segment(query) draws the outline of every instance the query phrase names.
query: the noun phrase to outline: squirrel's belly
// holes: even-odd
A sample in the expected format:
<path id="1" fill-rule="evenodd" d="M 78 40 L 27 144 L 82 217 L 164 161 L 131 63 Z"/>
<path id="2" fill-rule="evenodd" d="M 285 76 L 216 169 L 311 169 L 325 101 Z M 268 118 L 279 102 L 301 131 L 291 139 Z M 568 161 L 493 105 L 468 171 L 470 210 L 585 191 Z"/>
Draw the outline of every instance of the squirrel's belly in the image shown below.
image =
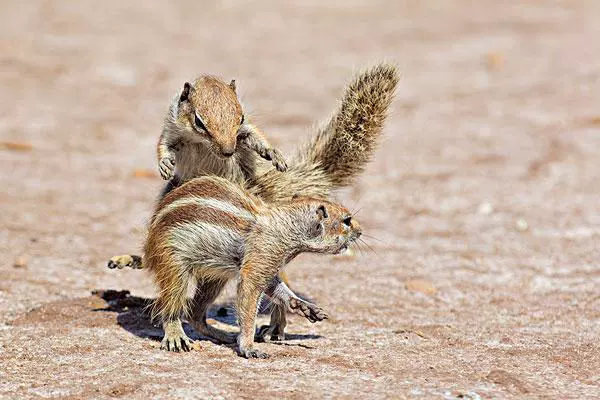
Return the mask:
<path id="1" fill-rule="evenodd" d="M 175 175 L 183 182 L 199 177 L 209 175 L 215 175 L 236 183 L 243 183 L 245 180 L 245 175 L 237 161 L 235 156 L 228 159 L 221 158 L 213 154 L 211 150 L 207 148 L 202 144 L 188 143 L 176 154 L 176 162 Z"/>

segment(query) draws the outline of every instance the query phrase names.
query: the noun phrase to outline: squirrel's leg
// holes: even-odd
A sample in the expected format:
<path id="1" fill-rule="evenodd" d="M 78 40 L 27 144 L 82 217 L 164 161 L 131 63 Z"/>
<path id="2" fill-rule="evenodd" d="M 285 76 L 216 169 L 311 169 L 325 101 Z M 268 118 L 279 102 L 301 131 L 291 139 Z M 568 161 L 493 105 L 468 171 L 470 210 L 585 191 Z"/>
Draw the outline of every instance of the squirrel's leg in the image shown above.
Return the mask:
<path id="1" fill-rule="evenodd" d="M 180 316 L 185 313 L 187 306 L 187 290 L 190 278 L 189 273 L 180 273 L 184 269 L 176 265 L 163 265 L 162 268 L 157 269 L 155 278 L 159 291 L 154 307 L 155 312 L 163 322 L 163 326 L 165 335 L 161 343 L 161 349 L 178 352 L 182 350 L 187 351 L 191 350 L 192 341 L 185 333 L 182 327 Z"/>
<path id="2" fill-rule="evenodd" d="M 254 348 L 255 323 L 259 298 L 269 283 L 273 276 L 264 270 L 257 262 L 246 260 L 242 266 L 240 273 L 240 279 L 238 284 L 237 309 L 240 328 L 240 333 L 238 337 L 238 349 L 241 356 L 248 358 L 268 358 L 268 355 Z"/>
<path id="3" fill-rule="evenodd" d="M 235 343 L 236 338 L 236 334 L 216 328 L 207 324 L 206 319 L 206 314 L 208 308 L 220 293 L 230 277 L 225 275 L 222 279 L 209 279 L 199 280 L 195 293 L 193 301 L 193 306 L 191 322 L 198 333 L 223 343 Z"/>
<path id="4" fill-rule="evenodd" d="M 244 124 L 240 129 L 240 135 L 248 146 L 251 149 L 257 153 L 261 157 L 269 161 L 272 161 L 273 166 L 275 166 L 277 170 L 283 172 L 287 170 L 287 164 L 284 156 L 278 149 L 272 148 L 261 131 L 253 125 L 249 124 Z"/>
<path id="5" fill-rule="evenodd" d="M 293 313 L 297 314 L 306 318 L 312 323 L 323 320 L 328 318 L 327 313 L 321 308 L 316 305 L 299 298 L 278 276 L 271 281 L 264 293 L 273 301 L 274 305 L 269 326 L 262 326 L 257 333 L 258 338 L 265 341 L 274 340 L 285 340 L 286 312 L 288 309 Z"/>

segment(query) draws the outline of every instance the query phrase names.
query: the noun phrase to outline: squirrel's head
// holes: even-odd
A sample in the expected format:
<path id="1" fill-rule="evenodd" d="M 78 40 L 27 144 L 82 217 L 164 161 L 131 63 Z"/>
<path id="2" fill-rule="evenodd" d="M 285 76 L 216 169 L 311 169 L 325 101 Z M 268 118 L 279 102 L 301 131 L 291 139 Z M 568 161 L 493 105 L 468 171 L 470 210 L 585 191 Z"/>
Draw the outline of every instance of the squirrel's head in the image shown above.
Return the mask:
<path id="1" fill-rule="evenodd" d="M 301 207 L 308 214 L 308 218 L 302 218 L 303 224 L 302 224 L 306 234 L 305 244 L 308 251 L 337 254 L 344 251 L 361 236 L 362 230 L 358 222 L 354 219 L 349 210 L 339 204 L 323 199 L 295 195 L 292 199 L 292 205 Z"/>
<path id="2" fill-rule="evenodd" d="M 212 76 L 205 75 L 198 78 L 192 83 L 186 82 L 178 99 L 177 115 L 176 116 L 178 125 L 188 131 L 195 141 L 205 143 L 218 156 L 224 158 L 230 157 L 235 153 L 239 130 L 244 122 L 242 108 L 236 94 L 235 80 L 228 84 Z"/>

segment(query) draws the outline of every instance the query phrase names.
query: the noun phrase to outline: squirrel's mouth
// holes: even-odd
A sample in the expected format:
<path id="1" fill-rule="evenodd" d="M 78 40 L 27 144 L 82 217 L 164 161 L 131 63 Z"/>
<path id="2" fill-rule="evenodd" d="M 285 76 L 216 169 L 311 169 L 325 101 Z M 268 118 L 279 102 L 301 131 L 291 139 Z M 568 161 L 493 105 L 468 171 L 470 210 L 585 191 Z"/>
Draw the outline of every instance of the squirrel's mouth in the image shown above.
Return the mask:
<path id="1" fill-rule="evenodd" d="M 350 237 L 344 241 L 338 249 L 335 254 L 339 254 L 343 253 L 348 250 L 349 246 L 356 240 Z"/>
<path id="2" fill-rule="evenodd" d="M 234 153 L 226 153 L 228 154 L 223 153 L 220 149 L 212 147 L 214 148 L 211 149 L 214 156 L 221 161 L 227 161 L 232 159 L 233 157 L 234 159 Z"/>
<path id="3" fill-rule="evenodd" d="M 348 250 L 349 246 L 357 241 L 360 235 L 351 235 L 347 237 L 346 237 L 344 241 L 338 249 L 335 254 L 340 254 Z"/>
<path id="4" fill-rule="evenodd" d="M 336 252 L 335 254 L 341 254 L 347 251 L 348 249 L 348 244 L 343 244 Z"/>

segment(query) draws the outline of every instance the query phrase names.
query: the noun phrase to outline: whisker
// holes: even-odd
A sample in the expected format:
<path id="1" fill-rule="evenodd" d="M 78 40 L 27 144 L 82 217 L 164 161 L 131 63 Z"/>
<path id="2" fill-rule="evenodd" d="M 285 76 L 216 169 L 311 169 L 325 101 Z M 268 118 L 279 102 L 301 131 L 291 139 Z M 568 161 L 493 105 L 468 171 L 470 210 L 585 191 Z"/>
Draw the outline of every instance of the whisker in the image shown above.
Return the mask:
<path id="1" fill-rule="evenodd" d="M 362 258 L 364 258 L 364 254 L 361 247 L 360 247 L 358 242 L 355 242 L 356 247 L 359 251 L 361 255 Z"/>
<path id="2" fill-rule="evenodd" d="M 389 244 L 384 241 L 373 236 L 362 233 L 362 235 L 360 236 L 366 237 L 370 239 L 376 240 L 377 241 L 381 243 L 388 244 Z"/>
<path id="3" fill-rule="evenodd" d="M 361 236 L 364 237 L 377 241 L 379 243 L 383 244 L 387 246 L 394 246 L 391 242 L 384 240 L 378 238 L 364 233 L 363 232 Z"/>
<path id="4" fill-rule="evenodd" d="M 356 216 L 358 213 L 359 212 L 362 210 L 362 207 L 359 207 L 356 211 L 352 211 L 351 214 L 352 217 Z"/>
<path id="5" fill-rule="evenodd" d="M 380 255 L 368 244 L 362 239 L 359 238 L 358 240 L 363 244 L 375 254 L 378 256 Z"/>

